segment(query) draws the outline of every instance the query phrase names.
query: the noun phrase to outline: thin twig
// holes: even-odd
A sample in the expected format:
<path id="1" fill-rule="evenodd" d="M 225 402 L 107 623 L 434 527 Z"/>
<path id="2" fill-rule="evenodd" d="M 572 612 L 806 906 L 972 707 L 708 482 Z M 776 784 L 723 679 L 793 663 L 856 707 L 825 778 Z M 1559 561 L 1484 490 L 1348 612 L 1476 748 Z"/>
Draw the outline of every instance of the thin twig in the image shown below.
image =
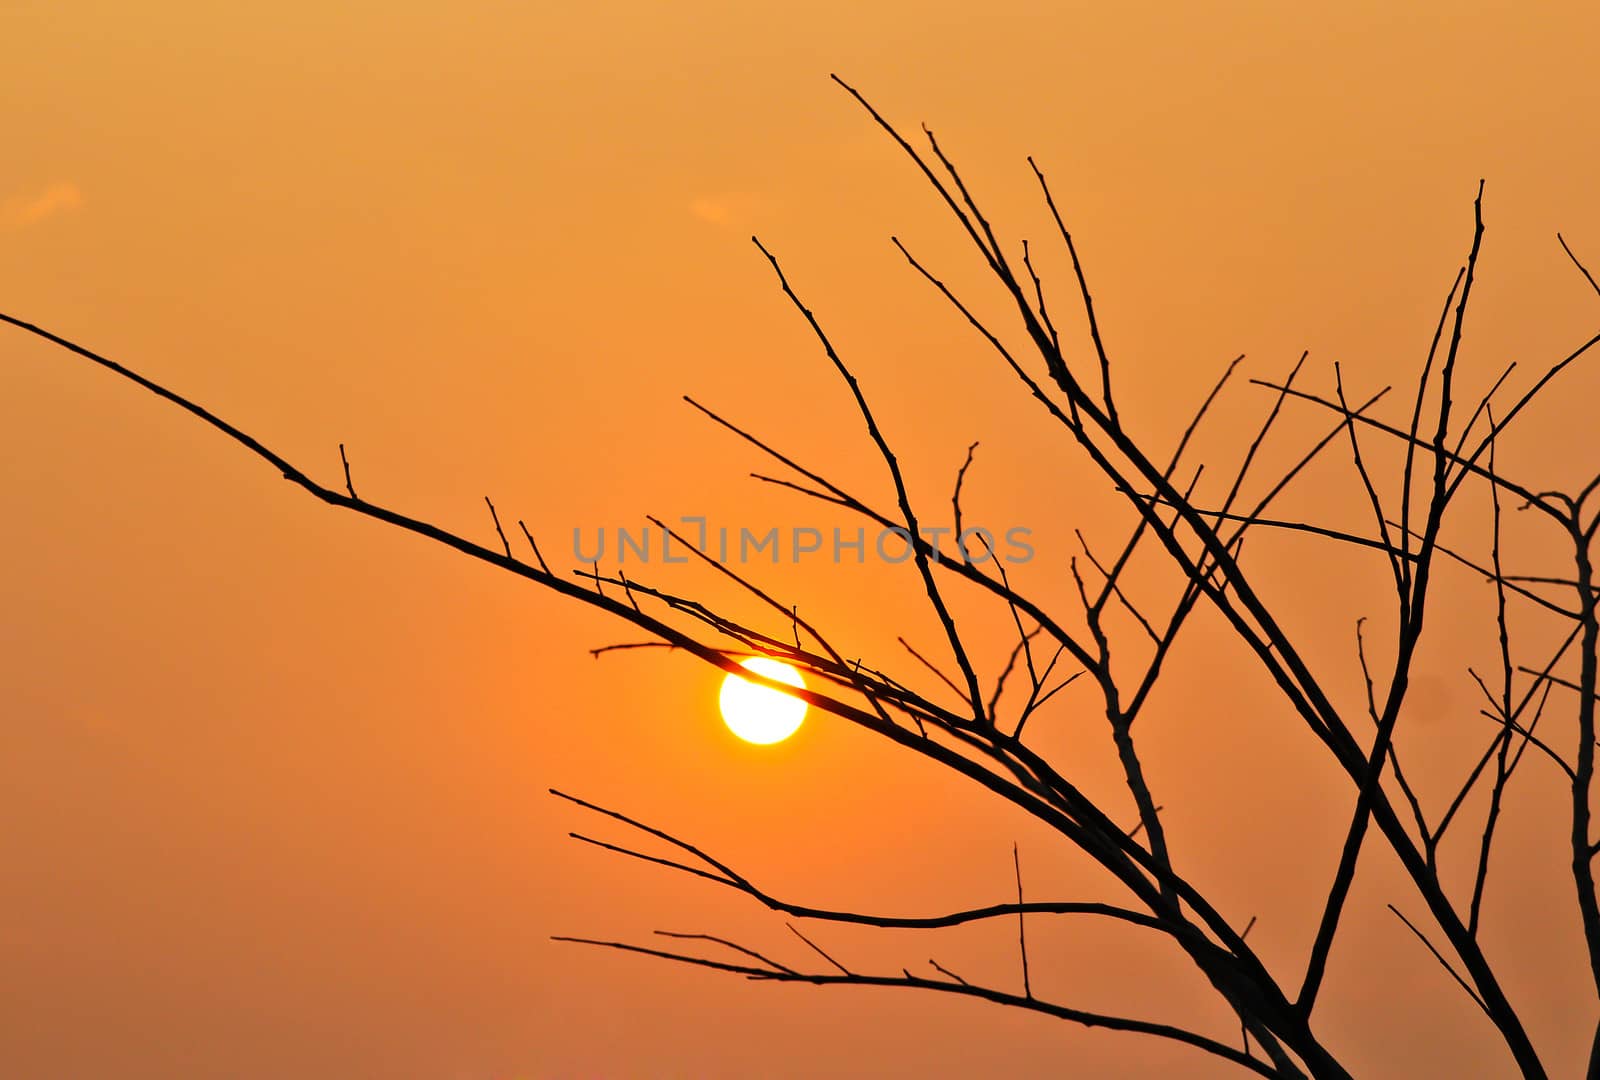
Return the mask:
<path id="1" fill-rule="evenodd" d="M 503 530 L 493 503 L 487 495 L 485 501 L 490 511 L 494 524 L 496 532 L 503 546 L 506 557 L 511 559 L 512 555 L 509 542 Z"/>
<path id="2" fill-rule="evenodd" d="M 1493 1019 L 1493 1015 L 1486 1004 L 1423 933 L 1402 913 L 1392 903 L 1387 906 L 1425 946 L 1441 966 L 1468 995 L 1486 1015 Z"/>
<path id="3" fill-rule="evenodd" d="M 851 972 L 800 931 L 791 923 L 785 923 L 788 929 L 844 975 L 851 976 Z"/>
<path id="4" fill-rule="evenodd" d="M 353 499 L 359 498 L 353 486 L 349 461 L 346 455 L 345 446 L 341 441 L 339 447 L 341 462 L 343 466 L 346 489 L 349 495 Z"/>
<path id="5" fill-rule="evenodd" d="M 1017 894 L 1019 946 L 1024 993 L 1025 997 L 1032 999 L 1025 929 L 1024 903 L 1022 882 L 1020 874 L 1020 859 L 1017 842 L 1013 842 L 1014 867 L 1016 882 Z"/>

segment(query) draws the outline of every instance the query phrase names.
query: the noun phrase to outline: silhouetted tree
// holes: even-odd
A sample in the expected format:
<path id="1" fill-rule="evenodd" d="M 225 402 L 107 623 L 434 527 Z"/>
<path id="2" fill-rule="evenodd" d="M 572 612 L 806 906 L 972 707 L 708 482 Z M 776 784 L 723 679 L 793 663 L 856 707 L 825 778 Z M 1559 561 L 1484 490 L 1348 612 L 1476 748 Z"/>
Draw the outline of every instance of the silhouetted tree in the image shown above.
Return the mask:
<path id="1" fill-rule="evenodd" d="M 793 606 L 653 518 L 688 553 L 771 608 L 766 629 L 727 617 L 703 602 L 593 567 L 554 569 L 519 520 L 532 562 L 517 554 L 492 503 L 493 547 L 359 497 L 342 446 L 343 484 L 326 485 L 237 427 L 167 388 L 56 334 L 4 314 L 1 319 L 116 373 L 221 431 L 317 499 L 433 540 L 643 630 L 651 640 L 614 647 L 667 646 L 843 718 L 965 777 L 1053 829 L 1135 898 L 1134 905 L 1025 899 L 1019 865 L 1016 902 L 912 918 L 821 908 L 771 894 L 688 840 L 616 810 L 553 791 L 603 821 L 652 839 L 664 855 L 575 834 L 589 844 L 728 887 L 796 920 L 926 929 L 995 919 L 1017 919 L 1021 992 L 971 982 L 932 961 L 926 973 L 854 971 L 791 925 L 817 955 L 814 967 L 794 968 L 720 936 L 669 934 L 658 946 L 583 938 L 561 938 L 772 981 L 905 987 L 975 997 L 1084 1024 L 1175 1040 L 1264 1076 L 1346 1077 L 1340 1053 L 1318 1034 L 1315 1011 L 1364 845 L 1382 844 L 1402 867 L 1426 913 L 1396 914 L 1497 1032 L 1522 1076 L 1544 1077 L 1546 1068 L 1482 941 L 1482 904 L 1501 810 L 1527 753 L 1548 759 L 1571 812 L 1561 824 L 1587 959 L 1600 989 L 1600 918 L 1593 867 L 1600 848 L 1592 818 L 1600 660 L 1600 597 L 1593 560 L 1600 475 L 1575 492 L 1552 491 L 1501 474 L 1495 447 L 1536 396 L 1599 342 L 1597 334 L 1511 397 L 1508 368 L 1466 413 L 1458 359 L 1483 236 L 1480 183 L 1471 248 L 1448 294 L 1406 413 L 1393 423 L 1373 414 L 1383 391 L 1352 405 L 1336 364 L 1331 394 L 1302 387 L 1302 358 L 1282 381 L 1263 381 L 1273 400 L 1227 483 L 1205 487 L 1184 458 L 1192 437 L 1239 363 L 1230 363 L 1168 455 L 1133 438 L 1119 417 L 1113 374 L 1083 269 L 1043 173 L 1029 161 L 1072 267 L 1088 327 L 1087 346 L 1068 357 L 1027 246 L 1010 254 L 931 131 L 919 150 L 848 86 L 844 86 L 923 175 L 1005 296 L 1027 348 L 1016 350 L 896 239 L 911 269 L 935 289 L 1130 508 L 1135 524 L 1107 558 L 1084 549 L 1070 567 L 1079 603 L 1069 619 L 1013 587 L 1000 558 L 968 559 L 970 537 L 944 542 L 913 505 L 899 462 L 849 367 L 765 246 L 776 280 L 848 388 L 896 493 L 893 507 L 874 506 L 702 405 L 700 411 L 788 471 L 766 480 L 910 538 L 914 571 L 941 626 L 952 670 L 912 653 L 952 690 L 960 706 L 939 705 L 902 679 L 845 655 Z M 1250 946 L 1248 930 L 1181 873 L 1139 753 L 1138 724 L 1182 630 L 1210 607 L 1348 783 L 1349 817 L 1338 851 L 1306 853 L 1307 865 L 1333 872 L 1302 971 L 1271 970 Z M 1481 754 L 1448 802 L 1427 806 L 1407 780 L 1396 743 L 1427 617 L 1440 604 L 1435 572 L 1446 559 L 1476 570 L 1494 589 L 1500 670 L 1480 678 L 1487 727 Z M 1158 1021 L 1090 1012 L 1035 996 L 1029 974 L 1025 920 L 1090 915 L 1144 928 L 1187 957 L 1239 1018 L 1239 1033 L 1205 1033 Z M 1286 529 L 1381 560 L 1392 579 L 1395 635 L 1378 650 L 1355 628 L 1366 699 L 1355 710 L 1340 704 L 1240 555 L 1247 535 Z M 1082 676 L 1097 695 L 1138 820 L 1130 831 L 1031 743 L 1027 723 L 1063 686 Z M 1340 524 L 1275 517 L 1274 503 L 1315 457 L 1334 448 L 1348 455 L 1371 509 L 1370 522 Z M 1004 608 L 1016 636 L 1005 669 L 985 681 L 943 590 L 961 579 Z M 1500 516 L 1507 503 L 1532 513 L 1570 550 L 1571 567 L 1530 576 L 1504 568 Z M 1310 408 L 1327 416 L 1324 433 L 1250 498 L 1243 494 L 1267 437 L 1286 408 Z M 1447 515 L 1468 483 L 1488 493 L 1494 515 L 1487 539 L 1459 550 L 1443 544 Z M 1120 584 L 1137 549 L 1153 548 L 1175 576 L 1163 610 L 1135 605 Z M 1531 660 L 1513 645 L 1506 609 L 1520 603 L 1564 628 L 1560 647 Z M 799 668 L 824 690 L 795 690 L 740 667 L 750 653 L 774 656 Z M 1443 873 L 1438 856 L 1447 832 L 1478 830 L 1471 870 L 1463 880 Z M 1401 467 L 1385 476 L 1370 453 L 1374 441 L 1391 444 Z M 1468 795 L 1487 788 L 1486 812 L 1469 827 Z M 1001 690 L 1015 683 L 1022 703 L 1001 709 Z M 1588 1075 L 1600 1075 L 1600 1038 L 1594 1043 Z M 960 535 L 962 469 L 952 501 Z"/>

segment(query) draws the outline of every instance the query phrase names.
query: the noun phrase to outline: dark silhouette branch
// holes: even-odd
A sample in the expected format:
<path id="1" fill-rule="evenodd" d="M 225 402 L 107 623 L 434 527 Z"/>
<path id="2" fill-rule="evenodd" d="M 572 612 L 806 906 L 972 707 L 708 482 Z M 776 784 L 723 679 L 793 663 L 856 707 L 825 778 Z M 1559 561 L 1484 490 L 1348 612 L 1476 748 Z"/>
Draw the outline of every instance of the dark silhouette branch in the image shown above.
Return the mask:
<path id="1" fill-rule="evenodd" d="M 1020 858 L 1017 844 L 1013 842 L 1014 870 L 1016 879 L 1017 895 L 1018 940 L 1023 984 L 1025 997 L 1032 999 L 1033 995 L 1030 982 L 1026 939 L 1025 909 L 1020 871 Z"/>
<path id="2" fill-rule="evenodd" d="M 1478 995 L 1473 988 L 1454 968 L 1423 933 L 1402 913 L 1391 903 L 1388 907 L 1424 945 L 1439 964 L 1466 993 L 1483 1012 L 1493 1020 L 1493 1016 L 1489 1007 Z"/>
<path id="3" fill-rule="evenodd" d="M 556 935 L 552 940 L 629 952 L 767 981 L 782 982 L 803 982 L 818 986 L 837 985 L 904 987 L 964 995 L 1029 1010 L 1087 1026 L 1147 1035 L 1184 1043 L 1240 1065 L 1260 1075 L 1271 1077 L 1283 1075 L 1239 1050 L 1211 1038 L 1172 1025 L 1086 1011 L 968 983 L 931 961 L 932 965 L 955 982 L 924 979 L 903 971 L 901 976 L 881 976 L 856 973 L 795 973 L 764 960 L 761 967 L 725 962 L 615 941 Z"/>
<path id="4" fill-rule="evenodd" d="M 357 497 L 351 477 L 350 466 L 345 450 L 345 445 L 341 442 L 339 445 L 340 456 L 343 467 L 346 487 L 348 493 L 352 499 Z"/>
<path id="5" fill-rule="evenodd" d="M 771 981 L 907 987 L 973 996 L 1079 1023 L 1178 1040 L 1260 1075 L 1342 1078 L 1349 1074 L 1310 1023 L 1367 840 L 1386 844 L 1427 908 L 1433 928 L 1393 910 L 1493 1024 L 1523 1077 L 1544 1077 L 1541 1061 L 1480 940 L 1493 852 L 1513 777 L 1530 745 L 1556 764 L 1570 795 L 1570 873 L 1598 998 L 1600 994 L 1600 919 L 1592 863 L 1600 849 L 1591 818 L 1600 676 L 1600 595 L 1590 558 L 1600 513 L 1585 508 L 1600 474 L 1575 494 L 1539 490 L 1504 477 L 1496 459 L 1498 438 L 1555 379 L 1600 341 L 1598 334 L 1546 370 L 1505 410 L 1495 404 L 1517 365 L 1507 365 L 1462 424 L 1460 354 L 1483 236 L 1482 184 L 1475 199 L 1473 244 L 1440 313 L 1405 421 L 1392 425 L 1373 414 L 1387 387 L 1353 407 L 1336 363 L 1331 396 L 1300 389 L 1304 352 L 1281 383 L 1251 380 L 1274 394 L 1237 467 L 1218 474 L 1186 458 L 1194 436 L 1241 361 L 1228 364 L 1167 456 L 1157 457 L 1125 427 L 1112 391 L 1112 363 L 1080 253 L 1041 168 L 1027 161 L 1072 267 L 1094 357 L 1081 374 L 1069 363 L 1030 244 L 1022 242 L 1020 270 L 934 133 L 914 147 L 854 89 L 836 79 L 918 168 L 1013 307 L 1028 349 L 1015 349 L 895 238 L 908 264 L 971 327 L 1133 516 L 1117 547 L 1074 530 L 1094 580 L 1069 563 L 1083 620 L 1072 629 L 1013 584 L 995 550 L 971 552 L 963 539 L 963 488 L 978 443 L 970 444 L 950 495 L 959 559 L 923 537 L 902 466 L 854 374 L 766 247 L 757 246 L 848 390 L 894 488 L 895 508 L 881 511 L 689 397 L 692 407 L 791 472 L 752 477 L 901 533 L 956 665 L 950 675 L 900 637 L 904 649 L 955 693 L 958 707 L 929 700 L 871 656 L 848 659 L 790 603 L 653 519 L 649 521 L 762 606 L 752 620 L 733 619 L 702 600 L 592 564 L 556 574 L 521 520 L 536 566 L 518 561 L 488 497 L 500 551 L 358 497 L 342 443 L 343 491 L 319 483 L 252 436 L 159 384 L 44 329 L 5 315 L 0 319 L 127 379 L 216 429 L 321 502 L 408 531 L 611 616 L 644 637 L 590 649 L 591 655 L 662 647 L 800 700 L 940 765 L 1031 816 L 1092 861 L 1129 898 L 1126 903 L 1025 901 L 1017 844 L 1012 845 L 1017 901 L 927 915 L 894 916 L 805 905 L 771 895 L 699 847 L 639 820 L 557 791 L 559 798 L 648 836 L 661 855 L 573 832 L 573 839 L 601 850 L 728 887 L 789 918 L 900 930 L 929 930 L 1015 916 L 1022 973 L 1020 996 L 972 983 L 929 959 L 939 978 L 852 972 L 793 924 L 788 928 L 828 966 L 813 974 L 714 933 L 657 933 L 732 952 L 737 962 L 588 938 L 562 938 Z M 1247 941 L 1255 916 L 1241 930 L 1179 871 L 1133 732 L 1182 633 L 1203 608 L 1261 670 L 1355 795 L 1297 995 L 1292 996 Z M 1425 805 L 1400 764 L 1400 726 L 1441 557 L 1476 572 L 1495 589 L 1499 686 L 1467 669 L 1485 696 L 1493 737 L 1443 809 Z M 1241 1049 L 1175 1026 L 1070 1009 L 1035 997 L 1026 931 L 1030 916 L 1101 917 L 1156 931 L 1199 970 L 1240 1022 Z M 1319 543 L 1382 553 L 1396 589 L 1394 652 L 1379 659 L 1356 624 L 1366 720 L 1334 696 L 1245 559 L 1245 541 L 1257 527 Z M 1129 829 L 1044 753 L 1027 722 L 1056 695 L 1085 675 L 1098 696 L 1138 818 Z M 1342 434 L 1373 520 L 1370 530 L 1267 513 L 1283 493 Z M 1571 573 L 1508 575 L 1502 543 L 1502 498 L 1538 511 L 1572 549 Z M 1015 638 L 986 698 L 972 650 L 945 597 L 963 580 L 985 604 L 1004 603 Z M 1290 400 L 1333 412 L 1335 424 L 1253 498 L 1259 460 Z M 1507 600 L 1514 595 L 1572 625 L 1567 639 L 1541 671 L 1515 664 Z M 1462 907 L 1440 877 L 1439 845 L 1482 785 L 1490 793 Z M 1486 559 L 1445 543 L 1444 519 L 1467 479 L 1488 487 L 1493 522 Z M 1178 585 L 1154 603 L 1129 568 L 1153 548 Z M 1575 708 L 1577 746 L 1570 762 L 1541 720 L 1550 701 Z M 798 689 L 741 667 L 750 653 L 790 662 L 816 682 Z M 1028 680 L 1014 726 L 997 722 L 1003 690 Z M 1373 445 L 1404 452 L 1399 474 L 1385 475 Z M 1558 234 L 1563 250 L 1598 294 L 1595 280 Z M 1590 1069 L 1600 1076 L 1600 1032 Z"/>

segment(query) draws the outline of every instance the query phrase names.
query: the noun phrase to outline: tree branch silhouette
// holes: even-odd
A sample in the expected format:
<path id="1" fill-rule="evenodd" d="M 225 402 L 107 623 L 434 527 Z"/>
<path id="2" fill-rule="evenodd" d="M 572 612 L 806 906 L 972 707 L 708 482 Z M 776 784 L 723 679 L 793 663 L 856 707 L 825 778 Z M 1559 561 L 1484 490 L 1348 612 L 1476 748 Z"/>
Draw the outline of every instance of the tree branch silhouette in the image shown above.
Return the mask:
<path id="1" fill-rule="evenodd" d="M 642 836 L 659 854 L 574 831 L 571 838 L 606 853 L 717 884 L 790 919 L 919 932 L 1015 917 L 1022 990 L 1018 995 L 963 978 L 930 958 L 936 977 L 852 971 L 792 923 L 785 924 L 827 967 L 814 972 L 718 934 L 657 931 L 659 936 L 737 955 L 734 961 L 592 937 L 556 938 L 768 981 L 907 988 L 973 997 L 1075 1023 L 1178 1042 L 1262 1076 L 1347 1078 L 1346 1051 L 1323 1040 L 1317 1008 L 1366 850 L 1382 844 L 1428 914 L 1397 917 L 1481 1010 L 1520 1076 L 1545 1077 L 1545 1065 L 1484 941 L 1495 841 L 1521 760 L 1531 746 L 1556 766 L 1518 784 L 1552 779 L 1563 788 L 1566 873 L 1600 1005 L 1600 908 L 1592 863 L 1600 849 L 1591 821 L 1600 680 L 1600 588 L 1592 561 L 1600 475 L 1571 495 L 1508 479 L 1496 456 L 1512 422 L 1598 343 L 1598 333 L 1545 370 L 1504 409 L 1495 404 L 1516 368 L 1508 365 L 1462 421 L 1463 343 L 1484 239 L 1483 183 L 1473 201 L 1473 241 L 1449 291 L 1401 421 L 1377 416 L 1390 388 L 1348 396 L 1344 369 L 1333 364 L 1331 393 L 1304 389 L 1306 353 L 1280 381 L 1250 379 L 1271 396 L 1236 465 L 1220 472 L 1192 460 L 1193 439 L 1243 359 L 1229 362 L 1169 451 L 1131 433 L 1113 393 L 1113 361 L 1079 250 L 1042 167 L 1026 161 L 1069 262 L 1088 337 L 1078 352 L 1063 340 L 1030 244 L 1022 243 L 1020 275 L 997 229 L 931 130 L 915 146 L 856 90 L 834 77 L 918 170 L 1004 297 L 1009 329 L 987 323 L 897 237 L 892 244 L 1052 426 L 1115 495 L 1133 522 L 1115 547 L 1074 530 L 1081 553 L 1066 563 L 1077 601 L 1063 614 L 1012 580 L 996 553 L 970 550 L 962 536 L 964 487 L 978 442 L 969 444 L 951 495 L 957 558 L 925 536 L 902 462 L 859 381 L 772 251 L 751 238 L 849 394 L 894 493 L 893 510 L 881 509 L 689 396 L 689 406 L 777 465 L 753 479 L 900 533 L 953 667 L 899 643 L 955 696 L 893 673 L 891 659 L 848 655 L 780 589 L 754 581 L 651 516 L 648 520 L 697 557 L 690 564 L 761 602 L 756 616 L 735 618 L 698 596 L 593 563 L 552 568 L 524 521 L 517 519 L 534 563 L 516 557 L 494 503 L 485 496 L 497 542 L 486 544 L 358 496 L 341 442 L 342 487 L 325 485 L 250 434 L 175 391 L 55 332 L 2 313 L 0 320 L 105 370 L 197 418 L 322 503 L 404 530 L 605 614 L 644 637 L 591 649 L 594 656 L 660 647 L 809 704 L 945 769 L 1030 816 L 1091 862 L 1126 902 L 1025 900 L 1018 849 L 1012 843 L 1016 900 L 924 915 L 883 915 L 781 899 L 691 842 L 641 819 L 553 789 L 556 798 Z M 1152 734 L 1137 722 L 1199 612 L 1259 670 L 1345 784 L 1351 802 L 1337 849 L 1305 855 L 1330 873 L 1300 973 L 1275 969 L 1247 941 L 1256 908 L 1241 932 L 1188 867 L 1141 756 Z M 1042 950 L 1028 948 L 1029 919 L 1085 916 L 1149 930 L 1201 975 L 1240 1023 L 1239 1047 L 1179 1025 L 1076 1009 L 1037 996 Z M 1472 672 L 1488 705 L 1489 743 L 1443 806 L 1427 804 L 1400 764 L 1418 761 L 1405 719 L 1415 669 L 1446 566 L 1464 568 L 1494 590 L 1498 686 Z M 1393 587 L 1393 639 L 1355 624 L 1363 700 L 1346 707 L 1245 552 L 1245 541 L 1266 531 L 1377 561 Z M 1046 753 L 1029 718 L 1080 678 L 1116 754 L 1122 791 L 1097 799 Z M 1313 522 L 1274 507 L 1310 465 L 1343 439 L 1367 523 Z M 1564 546 L 1571 568 L 1510 574 L 1501 500 L 1511 500 Z M 1003 666 L 982 665 L 975 633 L 946 598 L 960 588 L 1004 615 Z M 1571 631 L 1541 669 L 1520 664 L 1511 604 Z M 1465 880 L 1441 870 L 1440 848 L 1449 828 L 1479 813 L 1470 794 L 1489 790 Z M 1466 482 L 1490 499 L 1488 554 L 1446 529 Z M 1289 412 L 1304 412 L 1325 432 L 1261 480 L 1267 450 Z M 750 653 L 776 657 L 813 676 L 821 689 L 793 688 L 740 665 Z M 1151 602 L 1130 567 L 1154 560 L 1170 577 L 1168 594 Z M 1015 722 L 1000 723 L 1002 692 L 1015 680 Z M 1546 713 L 1570 706 L 1570 735 Z M 1562 238 L 1561 246 L 1592 287 L 1595 281 Z M 1600 1076 L 1600 1024 L 1589 1069 Z"/>

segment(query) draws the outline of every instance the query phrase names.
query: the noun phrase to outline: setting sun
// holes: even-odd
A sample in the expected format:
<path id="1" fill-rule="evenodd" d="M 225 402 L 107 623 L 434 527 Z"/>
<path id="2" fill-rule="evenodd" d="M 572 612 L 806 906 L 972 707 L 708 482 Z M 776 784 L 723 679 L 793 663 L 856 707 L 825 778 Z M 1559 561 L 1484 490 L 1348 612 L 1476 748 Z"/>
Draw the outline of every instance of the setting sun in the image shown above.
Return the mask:
<path id="1" fill-rule="evenodd" d="M 773 744 L 788 738 L 798 729 L 806 711 L 805 702 L 768 687 L 756 684 L 734 674 L 728 674 L 722 685 L 719 701 L 721 711 L 727 727 L 745 741 L 757 744 Z M 751 671 L 797 688 L 805 687 L 800 674 L 790 665 L 768 657 L 752 657 L 742 661 L 742 666 Z"/>

